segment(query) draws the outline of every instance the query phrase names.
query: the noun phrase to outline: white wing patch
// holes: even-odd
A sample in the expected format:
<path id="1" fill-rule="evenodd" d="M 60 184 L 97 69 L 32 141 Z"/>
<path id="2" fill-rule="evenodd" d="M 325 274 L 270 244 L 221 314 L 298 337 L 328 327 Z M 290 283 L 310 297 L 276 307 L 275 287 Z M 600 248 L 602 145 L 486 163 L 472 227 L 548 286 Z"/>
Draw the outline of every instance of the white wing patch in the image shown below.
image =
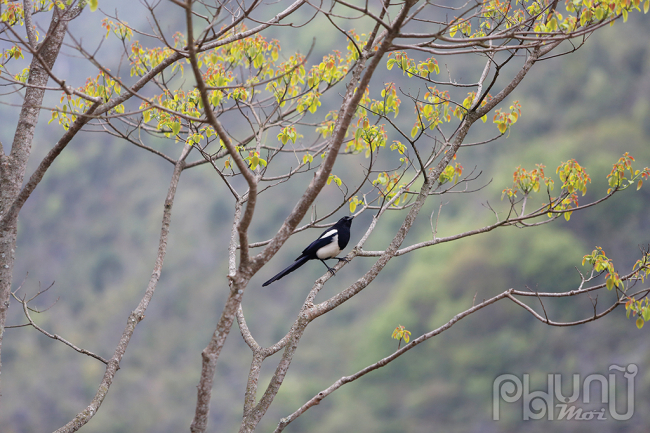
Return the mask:
<path id="1" fill-rule="evenodd" d="M 320 237 L 320 239 L 333 235 L 337 234 L 338 232 L 338 230 L 336 229 L 332 229 L 325 233 Z"/>

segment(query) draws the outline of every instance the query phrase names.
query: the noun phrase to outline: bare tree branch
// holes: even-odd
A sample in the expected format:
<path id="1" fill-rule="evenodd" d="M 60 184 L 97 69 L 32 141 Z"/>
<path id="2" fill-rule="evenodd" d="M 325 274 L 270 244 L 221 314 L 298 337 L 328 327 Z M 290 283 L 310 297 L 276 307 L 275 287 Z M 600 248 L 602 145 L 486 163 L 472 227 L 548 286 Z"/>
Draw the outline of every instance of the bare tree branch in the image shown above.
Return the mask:
<path id="1" fill-rule="evenodd" d="M 184 162 L 191 150 L 191 146 L 185 145 L 175 166 L 171 178 L 167 195 L 164 204 L 161 232 L 159 241 L 158 252 L 151 277 L 143 297 L 136 308 L 128 317 L 126 326 L 113 355 L 109 361 L 101 383 L 95 396 L 89 405 L 72 420 L 64 426 L 58 429 L 55 433 L 71 433 L 77 431 L 91 420 L 97 412 L 108 392 L 130 341 L 136 326 L 144 319 L 146 310 L 156 289 L 162 270 L 163 264 L 167 249 L 167 244 L 171 220 L 171 213 L 178 184 L 184 166 Z"/>

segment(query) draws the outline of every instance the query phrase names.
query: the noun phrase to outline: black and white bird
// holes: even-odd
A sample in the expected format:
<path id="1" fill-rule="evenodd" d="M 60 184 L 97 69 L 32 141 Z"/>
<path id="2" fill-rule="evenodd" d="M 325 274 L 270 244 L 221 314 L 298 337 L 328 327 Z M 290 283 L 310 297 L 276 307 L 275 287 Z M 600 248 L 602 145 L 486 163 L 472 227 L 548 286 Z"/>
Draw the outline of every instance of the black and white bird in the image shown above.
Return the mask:
<path id="1" fill-rule="evenodd" d="M 353 217 L 345 216 L 338 221 L 334 226 L 325 230 L 319 237 L 303 250 L 301 255 L 289 266 L 267 281 L 262 286 L 267 286 L 299 268 L 308 261 L 318 259 L 334 274 L 334 270 L 324 261 L 330 259 L 336 259 L 340 261 L 347 261 L 347 259 L 336 257 L 348 244 L 350 237 L 350 229 Z"/>

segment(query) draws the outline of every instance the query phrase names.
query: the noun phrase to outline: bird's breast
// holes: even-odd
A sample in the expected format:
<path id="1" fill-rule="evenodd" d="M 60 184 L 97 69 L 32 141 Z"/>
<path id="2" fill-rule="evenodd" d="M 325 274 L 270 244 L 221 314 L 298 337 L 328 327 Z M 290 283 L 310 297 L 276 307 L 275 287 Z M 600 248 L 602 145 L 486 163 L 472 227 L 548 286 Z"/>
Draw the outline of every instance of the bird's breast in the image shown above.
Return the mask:
<path id="1" fill-rule="evenodd" d="M 336 256 L 342 251 L 339 247 L 338 239 L 338 235 L 335 235 L 332 240 L 332 242 L 327 245 L 322 247 L 316 251 L 317 258 L 322 260 L 331 258 Z"/>

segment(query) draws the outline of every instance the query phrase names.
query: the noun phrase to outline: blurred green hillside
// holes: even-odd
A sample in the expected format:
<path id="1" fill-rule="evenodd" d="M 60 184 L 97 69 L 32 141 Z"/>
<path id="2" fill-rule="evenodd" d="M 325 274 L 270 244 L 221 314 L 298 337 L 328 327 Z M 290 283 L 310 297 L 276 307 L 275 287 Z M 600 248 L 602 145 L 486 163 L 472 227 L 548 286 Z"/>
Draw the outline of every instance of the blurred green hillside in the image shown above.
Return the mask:
<path id="1" fill-rule="evenodd" d="M 650 346 L 647 327 L 639 331 L 621 308 L 602 320 L 575 328 L 550 328 L 510 302 L 501 301 L 461 321 L 392 364 L 340 389 L 289 427 L 288 432 L 532 432 L 647 432 L 650 416 L 645 409 L 650 399 Z M 506 229 L 421 251 L 393 261 L 379 279 L 357 297 L 311 325 L 303 339 L 283 387 L 258 431 L 272 431 L 279 420 L 336 380 L 392 353 L 398 347 L 390 332 L 400 323 L 417 336 L 441 325 L 474 303 L 510 288 L 565 292 L 578 286 L 581 257 L 600 245 L 622 270 L 636 262 L 639 246 L 650 244 L 649 188 L 637 192 L 626 191 L 593 210 L 535 229 Z M 109 358 L 122 332 L 126 318 L 143 294 L 155 258 L 162 207 L 173 165 L 104 134 L 86 133 L 61 155 L 21 212 L 15 279 L 30 295 L 54 282 L 36 306 L 51 309 L 36 317 L 39 325 L 84 348 Z M 541 62 L 512 97 L 520 101 L 524 112 L 508 137 L 485 146 L 467 148 L 457 156 L 465 168 L 483 172 L 476 185 L 488 185 L 477 193 L 438 200 L 425 211 L 407 242 L 431 237 L 429 217 L 444 202 L 439 219 L 439 236 L 451 235 L 492 222 L 494 218 L 486 203 L 505 210 L 500 191 L 511 184 L 514 168 L 543 163 L 551 174 L 559 163 L 575 157 L 593 178 L 587 199 L 603 195 L 607 188 L 606 176 L 623 152 L 631 152 L 640 168 L 650 165 L 650 28 L 647 16 L 633 14 L 628 21 L 596 33 L 576 54 Z M 175 202 L 168 252 L 160 283 L 143 323 L 138 327 L 105 403 L 83 432 L 122 433 L 161 433 L 187 431 L 193 415 L 201 357 L 225 301 L 227 265 L 225 253 L 233 211 L 232 200 L 211 168 L 203 166 L 183 173 Z M 0 409 L 0 433 L 52 432 L 87 406 L 104 371 L 103 365 L 26 327 L 6 330 L 3 354 L 3 403 Z M 562 373 L 567 385 L 572 374 L 608 373 L 609 365 L 637 364 L 635 416 L 628 421 L 522 421 L 521 404 L 502 405 L 502 421 L 492 421 L 492 384 L 497 375 L 531 373 L 533 390 L 544 389 L 547 373 Z M 310 266 L 282 283 L 261 289 L 261 282 L 293 258 L 315 233 L 311 231 L 294 236 L 249 287 L 242 304 L 250 329 L 262 345 L 270 345 L 286 333 L 306 295 L 305 286 L 322 274 L 322 266 Z M 251 354 L 234 329 L 218 362 L 209 431 L 237 430 Z M 286 217 L 287 207 L 302 192 L 303 180 L 295 180 L 293 197 L 261 197 L 267 209 L 253 221 L 252 242 L 267 239 Z M 544 303 L 554 320 L 580 320 L 593 312 L 589 298 Z M 318 298 L 323 300 L 360 276 L 371 258 L 356 258 L 330 281 Z M 34 155 L 43 155 L 61 131 L 53 126 L 40 131 Z M 386 236 L 374 235 L 366 248 L 383 248 L 396 221 L 386 221 Z M 370 214 L 354 219 L 352 246 L 370 222 Z M 13 303 L 8 325 L 25 323 L 17 303 Z M 599 307 L 615 299 L 613 293 L 600 293 Z M 173 155 L 179 151 L 174 143 L 157 143 Z M 334 170 L 358 170 L 343 159 Z M 267 365 L 259 382 L 265 385 L 273 373 Z M 10 120 L 12 107 L 2 105 L 0 114 Z M 319 201 L 337 192 L 331 186 Z M 10 126 L 3 121 L 3 143 Z"/>

